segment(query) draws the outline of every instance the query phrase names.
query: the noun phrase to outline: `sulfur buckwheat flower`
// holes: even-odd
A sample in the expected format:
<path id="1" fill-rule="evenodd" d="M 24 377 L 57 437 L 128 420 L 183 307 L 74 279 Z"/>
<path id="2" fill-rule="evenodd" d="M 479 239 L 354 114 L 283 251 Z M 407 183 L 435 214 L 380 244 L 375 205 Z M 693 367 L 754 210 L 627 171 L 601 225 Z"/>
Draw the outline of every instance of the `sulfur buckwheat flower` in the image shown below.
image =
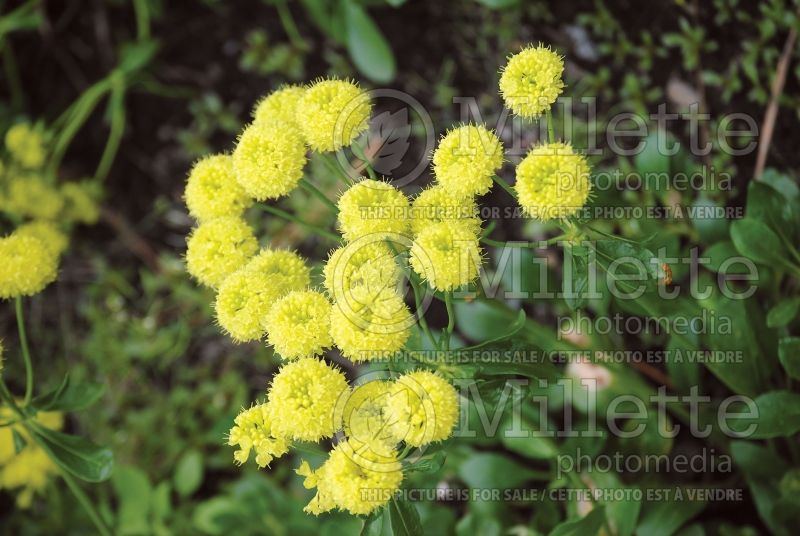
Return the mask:
<path id="1" fill-rule="evenodd" d="M 200 224 L 189 237 L 186 255 L 187 271 L 203 285 L 215 288 L 219 286 L 227 276 L 245 265 L 258 249 L 258 242 L 252 230 L 243 219 L 235 217 L 222 217 Z"/>
<path id="2" fill-rule="evenodd" d="M 0 489 L 18 490 L 16 501 L 19 508 L 27 508 L 31 506 L 35 494 L 44 494 L 52 478 L 58 474 L 58 469 L 45 451 L 34 442 L 25 428 L 19 425 L 0 427 Z M 63 415 L 59 412 L 38 412 L 33 419 L 41 426 L 54 430 L 60 430 L 63 426 Z M 15 415 L 8 407 L 0 407 L 0 421 L 10 421 Z M 24 446 L 18 451 L 14 438 L 15 434 L 23 439 Z"/>
<path id="3" fill-rule="evenodd" d="M 51 249 L 38 238 L 16 232 L 0 239 L 0 294 L 0 299 L 7 299 L 36 294 L 41 291 L 50 283 L 56 279 L 58 259 Z"/>
<path id="4" fill-rule="evenodd" d="M 63 214 L 64 219 L 70 223 L 80 223 L 91 225 L 98 221 L 100 214 L 100 209 L 96 200 L 98 196 L 97 185 L 87 181 L 81 182 L 68 182 L 63 184 L 60 189 L 60 194 L 64 201 Z"/>
<path id="5" fill-rule="evenodd" d="M 242 268 L 226 277 L 220 286 L 215 302 L 215 310 L 219 324 L 237 343 L 260 339 L 267 332 L 264 323 L 266 314 L 278 299 L 290 292 L 306 288 L 310 282 L 310 272 L 304 261 L 293 251 L 264 249 Z"/>
<path id="6" fill-rule="evenodd" d="M 337 300 L 343 298 L 347 292 L 357 287 L 365 287 L 371 292 L 376 293 L 388 288 L 396 288 L 402 276 L 402 271 L 396 261 L 394 254 L 386 243 L 381 240 L 376 240 L 371 237 L 366 237 L 344 245 L 332 252 L 323 268 L 324 284 L 330 296 Z"/>
<path id="7" fill-rule="evenodd" d="M 191 216 L 201 222 L 224 216 L 240 216 L 253 202 L 237 180 L 233 165 L 233 159 L 230 155 L 220 154 L 206 157 L 196 162 L 189 175 L 185 190 L 185 200 Z"/>
<path id="8" fill-rule="evenodd" d="M 351 444 L 368 448 L 384 455 L 390 455 L 397 443 L 392 431 L 386 412 L 389 397 L 392 392 L 392 382 L 377 380 L 373 380 L 354 387 L 347 400 L 336 409 L 342 412 L 343 431 Z"/>
<path id="9" fill-rule="evenodd" d="M 236 417 L 234 426 L 230 431 L 228 441 L 229 445 L 238 447 L 234 454 L 235 461 L 239 464 L 245 464 L 250 456 L 251 451 L 255 453 L 255 463 L 262 468 L 268 466 L 274 458 L 278 458 L 288 452 L 290 445 L 286 438 L 273 434 L 271 407 L 265 403 L 261 403 L 243 411 Z"/>
<path id="10" fill-rule="evenodd" d="M 371 112 L 371 105 L 369 97 L 357 84 L 346 80 L 330 79 L 321 79 L 308 87 L 300 99 L 296 111 L 296 122 L 300 127 L 303 136 L 311 149 L 317 152 L 331 152 L 351 144 L 357 136 L 366 130 Z"/>
<path id="11" fill-rule="evenodd" d="M 447 439 L 451 435 L 459 416 L 459 401 L 457 392 L 451 384 L 440 376 L 432 372 L 420 370 L 401 376 L 393 385 L 386 407 L 386 412 L 395 438 L 416 447 Z"/>
<path id="12" fill-rule="evenodd" d="M 508 108 L 517 115 L 527 118 L 535 118 L 548 111 L 563 90 L 564 85 L 562 79 L 564 64 L 562 57 L 547 47 L 540 45 L 536 47 L 528 46 L 518 53 L 509 57 L 508 61 L 502 72 L 499 83 L 500 92 Z"/>
<path id="13" fill-rule="evenodd" d="M 18 217 L 28 217 L 34 219 L 54 220 L 59 216 L 64 206 L 64 200 L 59 192 L 42 179 L 38 177 L 14 177 L 9 181 L 7 194 L 3 206 L 5 211 Z"/>
<path id="14" fill-rule="evenodd" d="M 590 197 L 591 185 L 589 176 L 590 170 L 584 156 L 574 152 L 571 146 L 565 143 L 542 144 L 533 148 L 517 167 L 515 188 L 520 205 L 527 215 L 544 221 L 555 219 L 565 219 L 577 213 L 586 203 Z"/>
<path id="15" fill-rule="evenodd" d="M 377 293 L 359 293 L 357 288 L 348 293 L 347 300 L 337 300 L 332 309 L 331 318 L 331 334 L 334 342 L 344 356 L 354 361 L 365 361 L 388 356 L 402 349 L 410 334 L 410 328 L 414 322 L 414 318 L 400 295 L 393 289 L 386 289 Z"/>
<path id="16" fill-rule="evenodd" d="M 332 436 L 342 426 L 334 411 L 340 397 L 346 397 L 349 389 L 346 379 L 340 370 L 316 358 L 303 358 L 284 365 L 273 379 L 268 394 L 268 402 L 271 406 L 273 418 L 273 429 L 279 436 L 304 441 L 315 441 Z"/>
<path id="17" fill-rule="evenodd" d="M 351 445 L 348 440 L 337 444 L 321 467 L 314 472 L 305 460 L 296 471 L 300 475 L 305 477 L 304 486 L 308 489 L 317 488 L 317 494 L 304 510 L 315 515 L 337 508 L 347 511 L 355 515 L 366 515 L 387 504 L 398 490 L 403 480 L 402 466 L 394 451 L 389 455 L 383 455 Z"/>
<path id="18" fill-rule="evenodd" d="M 21 236 L 26 236 L 36 238 L 42 243 L 52 256 L 58 258 L 66 249 L 68 245 L 68 237 L 55 225 L 49 221 L 39 220 L 23 224 L 17 228 L 16 233 Z"/>
<path id="19" fill-rule="evenodd" d="M 425 228 L 417 235 L 410 251 L 410 263 L 415 272 L 428 282 L 431 287 L 438 290 L 449 291 L 470 283 L 479 276 L 482 252 L 477 236 L 471 228 L 461 223 L 441 222 Z"/>
<path id="20" fill-rule="evenodd" d="M 33 127 L 27 123 L 18 123 L 9 128 L 5 136 L 5 145 L 14 160 L 26 168 L 32 169 L 39 168 L 44 164 L 45 155 L 44 140 L 41 131 Z"/>
<path id="21" fill-rule="evenodd" d="M 308 290 L 291 292 L 279 300 L 270 308 L 265 320 L 265 326 L 267 331 L 268 343 L 274 346 L 276 352 L 286 359 L 293 359 L 317 356 L 332 345 L 330 333 L 330 320 L 331 306 L 326 297 L 319 292 Z"/>
<path id="22" fill-rule="evenodd" d="M 303 174 L 303 170 L 307 160 L 305 143 L 293 125 L 278 121 L 253 123 L 243 130 L 233 154 L 233 164 L 237 180 L 248 195 L 259 201 L 279 198 L 288 194 L 296 187 Z"/>
<path id="23" fill-rule="evenodd" d="M 466 225 L 476 234 L 480 232 L 481 222 L 478 216 L 478 208 L 474 199 L 470 196 L 456 194 L 440 185 L 435 185 L 422 191 L 413 201 L 410 222 L 412 234 L 416 236 L 424 229 L 434 224 L 444 221 L 460 222 Z"/>
<path id="24" fill-rule="evenodd" d="M 503 165 L 503 146 L 495 133 L 481 126 L 471 125 L 463 125 L 451 130 L 441 139 L 432 159 L 434 172 L 437 181 L 442 187 L 458 196 L 469 196 L 486 194 L 492 185 L 492 177 Z"/>
<path id="25" fill-rule="evenodd" d="M 385 234 L 389 238 L 394 234 L 405 235 L 408 230 L 408 222 L 409 202 L 404 194 L 386 182 L 368 179 L 360 181 L 348 189 L 340 198 L 338 202 L 339 214 L 339 227 L 346 241 L 351 242 L 371 234 Z"/>
<path id="26" fill-rule="evenodd" d="M 252 112 L 252 117 L 256 123 L 275 121 L 279 121 L 288 124 L 295 128 L 299 128 L 296 118 L 296 113 L 300 100 L 305 92 L 306 88 L 295 85 L 286 85 L 267 95 L 258 102 Z"/>

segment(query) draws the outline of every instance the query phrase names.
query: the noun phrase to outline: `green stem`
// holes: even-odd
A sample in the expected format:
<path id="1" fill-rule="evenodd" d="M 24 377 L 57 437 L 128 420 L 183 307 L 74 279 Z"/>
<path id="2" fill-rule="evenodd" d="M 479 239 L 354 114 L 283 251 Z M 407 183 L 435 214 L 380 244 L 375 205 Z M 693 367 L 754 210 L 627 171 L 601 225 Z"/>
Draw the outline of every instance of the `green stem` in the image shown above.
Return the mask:
<path id="1" fill-rule="evenodd" d="M 315 233 L 338 243 L 341 242 L 341 237 L 332 232 L 302 220 L 292 214 L 268 205 L 258 204 L 258 208 L 272 214 L 302 226 Z"/>
<path id="2" fill-rule="evenodd" d="M 283 28 L 293 45 L 298 48 L 305 48 L 305 41 L 299 31 L 289 9 L 285 0 L 280 0 L 274 4 L 277 9 L 280 21 L 283 27 Z"/>
<path id="3" fill-rule="evenodd" d="M 327 154 L 320 154 L 322 160 L 326 166 L 344 182 L 346 186 L 350 187 L 354 184 L 352 180 L 340 167 L 335 159 L 333 159 L 331 155 Z"/>
<path id="4" fill-rule="evenodd" d="M 22 405 L 26 406 L 31 402 L 33 391 L 33 370 L 26 332 L 23 314 L 22 297 L 18 296 L 15 303 L 15 309 L 19 335 L 26 372 L 26 384 L 25 393 Z"/>
<path id="5" fill-rule="evenodd" d="M 445 303 L 448 316 L 448 322 L 444 337 L 444 349 L 449 352 L 452 334 L 455 326 L 455 316 L 452 301 L 452 292 L 449 291 L 444 293 L 445 299 Z"/>
<path id="6" fill-rule="evenodd" d="M 562 234 L 547 240 L 537 241 L 528 241 L 510 242 L 493 240 L 487 237 L 481 237 L 480 241 L 494 247 L 528 248 L 533 249 L 537 249 L 555 244 L 567 238 L 568 235 Z"/>
<path id="7" fill-rule="evenodd" d="M 141 41 L 149 39 L 150 35 L 150 15 L 147 0 L 134 0 L 133 4 L 136 20 L 137 36 L 137 40 Z"/>
<path id="8" fill-rule="evenodd" d="M 514 191 L 513 187 L 500 177 L 495 174 L 492 178 L 494 182 L 503 188 L 513 199 L 517 200 L 516 194 Z"/>
<path id="9" fill-rule="evenodd" d="M 434 349 L 438 349 L 438 345 L 430 329 L 422 309 L 422 303 L 419 286 L 410 273 L 406 274 L 411 285 L 415 301 L 416 316 L 420 327 L 426 335 L 431 343 Z"/>
<path id="10" fill-rule="evenodd" d="M 550 109 L 548 109 L 546 113 L 547 124 L 548 134 L 548 140 L 550 144 L 555 143 L 556 139 L 554 129 L 554 125 Z"/>
<path id="11" fill-rule="evenodd" d="M 78 484 L 73 476 L 59 467 L 59 471 L 61 475 L 74 495 L 85 510 L 101 535 L 106 536 L 111 536 L 111 532 L 102 518 L 93 505 L 88 497 Z"/>
<path id="12" fill-rule="evenodd" d="M 338 214 L 338 208 L 336 204 L 332 202 L 329 198 L 312 183 L 304 178 L 300 178 L 300 186 L 308 192 L 316 197 L 334 211 L 334 213 Z"/>
<path id="13" fill-rule="evenodd" d="M 369 176 L 372 180 L 377 180 L 378 178 L 374 169 L 371 164 L 369 160 L 366 156 L 362 148 L 355 142 L 351 147 L 354 153 L 364 164 L 366 169 Z"/>
<path id="14" fill-rule="evenodd" d="M 95 182 L 101 182 L 107 177 L 118 151 L 123 133 L 125 129 L 126 119 L 124 101 L 125 85 L 121 83 L 113 88 L 109 101 L 110 118 L 110 129 L 108 138 L 98 166 L 94 175 Z"/>

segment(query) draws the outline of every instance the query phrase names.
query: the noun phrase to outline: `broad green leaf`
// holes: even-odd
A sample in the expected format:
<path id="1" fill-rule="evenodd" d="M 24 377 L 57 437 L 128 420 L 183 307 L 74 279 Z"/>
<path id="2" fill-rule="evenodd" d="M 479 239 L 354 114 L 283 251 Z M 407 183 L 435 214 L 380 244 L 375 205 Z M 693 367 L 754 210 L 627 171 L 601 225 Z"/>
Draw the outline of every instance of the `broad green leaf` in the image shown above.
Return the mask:
<path id="1" fill-rule="evenodd" d="M 586 304 L 587 298 L 586 294 L 589 283 L 589 275 L 588 252 L 584 246 L 565 245 L 564 252 L 564 275 L 562 285 L 562 289 L 565 301 L 571 310 L 575 310 L 582 307 Z"/>
<path id="2" fill-rule="evenodd" d="M 569 520 L 558 525 L 554 530 L 549 533 L 549 536 L 582 536 L 595 535 L 599 534 L 605 523 L 605 507 L 601 505 L 593 508 L 587 515 L 580 519 L 574 520 Z"/>
<path id="3" fill-rule="evenodd" d="M 192 518 L 193 524 L 197 529 L 205 533 L 214 535 L 229 534 L 234 530 L 242 526 L 242 519 L 248 519 L 248 512 L 242 504 L 233 498 L 225 496 L 219 496 L 198 504 L 194 510 Z"/>
<path id="4" fill-rule="evenodd" d="M 48 453 L 55 463 L 77 477 L 90 482 L 99 482 L 110 478 L 113 465 L 113 454 L 109 448 L 99 446 L 84 438 L 59 432 L 41 427 L 36 427 L 34 431 L 41 441 L 42 446 Z"/>
<path id="5" fill-rule="evenodd" d="M 416 507 L 408 501 L 392 498 L 388 506 L 391 519 L 393 532 L 395 536 L 420 536 L 424 534 L 420 519 Z"/>
<path id="6" fill-rule="evenodd" d="M 482 453 L 474 453 L 465 460 L 459 468 L 459 476 L 470 488 L 481 489 L 496 488 L 500 489 L 513 488 L 517 487 L 528 481 L 540 478 L 538 474 L 510 459 L 506 456 L 500 454 L 480 452 Z"/>
<path id="7" fill-rule="evenodd" d="M 800 337 L 786 337 L 779 341 L 778 353 L 780 362 L 788 375 L 794 379 L 800 379 Z"/>
<path id="8" fill-rule="evenodd" d="M 91 382 L 75 383 L 67 375 L 57 389 L 43 395 L 34 399 L 32 403 L 37 410 L 42 411 L 56 411 L 69 412 L 82 410 L 90 406 L 100 399 L 106 390 L 103 384 Z"/>
<path id="9" fill-rule="evenodd" d="M 788 437 L 800 431 L 800 394 L 788 391 L 773 391 L 758 396 L 754 402 L 759 414 L 757 418 L 740 417 L 729 420 L 729 425 L 734 432 L 743 433 L 753 424 L 757 424 L 755 429 L 751 434 L 744 436 L 748 439 L 765 439 L 779 437 Z"/>
<path id="10" fill-rule="evenodd" d="M 173 477 L 174 486 L 179 495 L 186 497 L 194 493 L 199 487 L 203 480 L 204 467 L 202 454 L 196 450 L 189 450 L 181 456 L 177 463 Z"/>
<path id="11" fill-rule="evenodd" d="M 634 162 L 636 169 L 642 176 L 643 180 L 647 178 L 651 179 L 661 176 L 670 174 L 670 156 L 664 153 L 659 147 L 659 143 L 664 144 L 665 139 L 671 144 L 673 140 L 668 140 L 665 132 L 658 130 L 653 130 L 643 141 L 644 144 L 641 151 L 634 156 Z"/>
<path id="12" fill-rule="evenodd" d="M 474 350 L 509 339 L 519 332 L 525 325 L 526 321 L 526 314 L 521 308 L 518 312 L 517 317 L 504 333 L 495 337 L 482 342 L 473 346 L 466 347 L 461 349 L 463 351 L 469 351 Z"/>
<path id="13" fill-rule="evenodd" d="M 111 478 L 111 482 L 117 498 L 118 503 L 116 525 L 117 533 L 122 535 L 148 534 L 151 530 L 148 517 L 151 509 L 152 487 L 145 473 L 136 467 L 124 465 L 116 467 Z"/>
<path id="14" fill-rule="evenodd" d="M 721 240 L 725 240 L 728 236 L 729 221 L 724 218 L 717 218 L 699 217 L 693 220 L 693 226 L 697 231 L 701 242 L 713 244 Z M 704 197 L 700 197 L 693 203 L 694 209 L 701 209 L 704 207 L 719 207 L 720 205 L 711 199 Z M 701 210 L 695 213 L 701 215 Z"/>
<path id="15" fill-rule="evenodd" d="M 347 32 L 347 48 L 354 63 L 360 72 L 372 80 L 379 83 L 388 83 L 395 77 L 395 60 L 389 44 L 376 24 L 363 8 L 352 0 L 344 0 L 344 9 Z"/>
<path id="16" fill-rule="evenodd" d="M 731 238 L 734 245 L 739 252 L 757 263 L 768 265 L 786 266 L 787 262 L 785 258 L 786 252 L 778 236 L 763 222 L 748 217 L 744 219 L 734 221 L 731 226 Z"/>
<path id="17" fill-rule="evenodd" d="M 750 263 L 749 259 L 745 259 L 737 250 L 732 241 L 726 240 L 715 244 L 704 251 L 702 255 L 702 259 L 708 259 L 702 265 L 715 272 L 721 273 L 724 275 L 740 275 L 749 273 L 751 271 L 746 264 L 740 261 L 727 262 L 731 259 L 738 258 Z"/>
<path id="18" fill-rule="evenodd" d="M 731 453 L 735 464 L 742 469 L 760 517 L 769 528 L 771 533 L 780 536 L 787 536 L 791 533 L 777 522 L 774 516 L 775 507 L 780 498 L 779 482 L 789 469 L 783 460 L 767 448 L 748 441 L 732 441 L 730 445 Z"/>
<path id="19" fill-rule="evenodd" d="M 798 310 L 800 307 L 800 297 L 790 298 L 784 299 L 779 302 L 769 310 L 767 318 L 767 325 L 771 328 L 783 327 L 787 325 L 797 316 Z"/>
<path id="20" fill-rule="evenodd" d="M 661 500 L 649 501 L 644 504 L 639 524 L 636 530 L 636 536 L 672 536 L 683 525 L 702 511 L 705 507 L 705 502 L 690 500 L 684 490 L 682 494 L 683 500 L 675 500 L 666 496 Z M 673 488 L 671 492 L 674 497 L 677 488 Z"/>

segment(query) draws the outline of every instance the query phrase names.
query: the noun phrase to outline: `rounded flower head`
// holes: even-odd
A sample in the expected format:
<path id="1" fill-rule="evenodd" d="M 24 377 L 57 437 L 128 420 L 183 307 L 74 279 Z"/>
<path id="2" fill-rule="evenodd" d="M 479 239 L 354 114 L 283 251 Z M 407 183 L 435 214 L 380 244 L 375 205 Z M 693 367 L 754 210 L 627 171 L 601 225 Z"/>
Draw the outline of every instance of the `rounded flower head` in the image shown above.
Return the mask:
<path id="1" fill-rule="evenodd" d="M 41 291 L 50 283 L 56 279 L 58 259 L 51 249 L 40 240 L 28 234 L 15 233 L 0 239 L 0 295 L 0 299 L 6 299 L 32 295 Z"/>
<path id="2" fill-rule="evenodd" d="M 290 445 L 286 438 L 274 434 L 272 424 L 271 406 L 263 402 L 243 411 L 235 418 L 235 423 L 229 434 L 228 445 L 239 447 L 234 454 L 235 461 L 239 464 L 244 464 L 249 458 L 252 450 L 255 454 L 255 460 L 258 466 L 263 468 L 269 465 L 273 459 L 280 457 L 288 451 Z"/>
<path id="3" fill-rule="evenodd" d="M 310 282 L 310 272 L 302 259 L 293 251 L 264 249 L 247 263 L 244 267 L 225 278 L 219 288 L 215 303 L 216 318 L 222 327 L 236 341 L 250 341 L 259 339 L 267 332 L 264 323 L 267 313 L 277 300 L 292 291 L 305 289 Z"/>
<path id="4" fill-rule="evenodd" d="M 227 276 L 245 265 L 249 258 L 253 256 L 258 248 L 258 242 L 252 230 L 243 219 L 235 217 L 224 217 L 200 224 L 192 233 L 189 238 L 186 256 L 187 271 L 202 284 L 214 288 L 218 287 Z"/>
<path id="5" fill-rule="evenodd" d="M 292 359 L 317 356 L 332 345 L 330 333 L 330 318 L 331 306 L 324 294 L 314 291 L 292 291 L 273 305 L 266 317 L 265 322 L 269 344 L 273 345 L 276 352 L 284 358 Z"/>
<path id="6" fill-rule="evenodd" d="M 548 111 L 563 90 L 564 85 L 561 77 L 564 69 L 563 59 L 549 48 L 539 45 L 538 47 L 528 46 L 518 53 L 509 57 L 508 61 L 502 72 L 499 83 L 500 92 L 508 108 L 518 115 L 527 118 L 535 118 Z"/>
<path id="7" fill-rule="evenodd" d="M 517 167 L 515 188 L 520 205 L 527 215 L 545 221 L 553 219 L 564 219 L 577 213 L 586 203 L 590 197 L 591 185 L 589 177 L 589 167 L 583 155 L 575 153 L 569 144 L 561 143 L 555 143 L 535 146 Z"/>
<path id="8" fill-rule="evenodd" d="M 423 229 L 417 236 L 410 250 L 410 263 L 415 272 L 427 281 L 432 288 L 444 291 L 449 291 L 470 283 L 478 277 L 480 269 L 482 251 L 477 236 L 473 230 L 461 223 L 441 222 Z"/>
<path id="9" fill-rule="evenodd" d="M 338 202 L 339 214 L 339 226 L 346 241 L 350 242 L 371 234 L 405 234 L 408 229 L 408 222 L 409 202 L 405 195 L 388 183 L 375 180 L 362 180 L 351 187 L 341 196 Z"/>
<path id="10" fill-rule="evenodd" d="M 90 225 L 94 224 L 98 221 L 100 214 L 100 209 L 96 200 L 98 196 L 97 185 L 87 181 L 83 182 L 68 182 L 63 184 L 59 190 L 64 201 L 63 216 L 67 223 L 80 223 Z"/>
<path id="11" fill-rule="evenodd" d="M 469 196 L 486 194 L 492 185 L 492 177 L 503 164 L 503 147 L 497 136 L 485 127 L 473 125 L 463 125 L 449 131 L 440 141 L 433 155 L 433 167 L 436 179 L 443 188 L 459 196 Z"/>
<path id="12" fill-rule="evenodd" d="M 412 201 L 412 215 L 410 222 L 412 234 L 416 236 L 424 229 L 434 224 L 444 221 L 448 221 L 464 223 L 476 234 L 480 231 L 481 223 L 478 217 L 478 208 L 473 198 L 469 196 L 456 194 L 440 185 L 435 185 L 424 190 Z"/>
<path id="13" fill-rule="evenodd" d="M 57 258 L 65 251 L 68 245 L 68 237 L 57 226 L 50 222 L 42 220 L 25 223 L 16 229 L 16 234 L 36 238 L 44 245 L 51 255 Z"/>
<path id="14" fill-rule="evenodd" d="M 26 168 L 32 169 L 39 168 L 43 165 L 45 157 L 45 152 L 43 136 L 40 130 L 33 127 L 27 123 L 18 123 L 9 128 L 5 136 L 5 145 L 14 160 Z"/>
<path id="15" fill-rule="evenodd" d="M 268 402 L 271 406 L 273 418 L 273 430 L 280 436 L 303 441 L 315 441 L 332 436 L 341 426 L 341 421 L 337 419 L 334 410 L 340 397 L 346 397 L 349 390 L 347 382 L 341 371 L 316 358 L 303 358 L 284 365 L 273 379 L 268 395 Z"/>
<path id="16" fill-rule="evenodd" d="M 252 117 L 256 123 L 275 121 L 283 122 L 296 128 L 299 128 L 296 119 L 296 112 L 301 98 L 305 92 L 305 88 L 297 85 L 286 85 L 267 95 L 258 102 L 252 113 Z"/>
<path id="17" fill-rule="evenodd" d="M 305 460 L 296 471 L 300 475 L 305 477 L 304 486 L 308 489 L 317 488 L 317 494 L 303 510 L 316 515 L 337 508 L 347 511 L 355 515 L 367 515 L 387 504 L 398 490 L 403 480 L 402 464 L 398 461 L 396 451 L 384 456 L 369 450 L 364 450 L 344 440 L 336 445 L 323 465 L 314 472 Z"/>
<path id="18" fill-rule="evenodd" d="M 354 83 L 349 81 L 333 79 L 322 79 L 309 86 L 301 97 L 297 106 L 295 118 L 309 147 L 316 152 L 324 152 L 335 151 L 352 143 L 356 137 L 367 129 L 371 108 L 369 96 Z"/>
<path id="19" fill-rule="evenodd" d="M 15 177 L 9 182 L 7 194 L 5 198 L 3 207 L 5 211 L 18 217 L 28 217 L 34 219 L 43 219 L 52 220 L 58 218 L 64 206 L 64 200 L 57 190 L 39 177 Z"/>
<path id="20" fill-rule="evenodd" d="M 386 357 L 402 349 L 410 334 L 410 328 L 414 322 L 414 318 L 400 295 L 393 289 L 386 289 L 376 294 L 360 293 L 360 287 L 349 292 L 346 300 L 337 300 L 332 309 L 331 318 L 331 333 L 334 342 L 344 356 L 354 361 L 363 361 Z"/>
<path id="21" fill-rule="evenodd" d="M 449 438 L 459 418 L 459 401 L 457 391 L 449 382 L 436 374 L 428 371 L 416 371 L 402 376 L 395 382 L 387 404 L 386 411 L 396 439 L 404 441 L 409 445 L 417 447 Z"/>
<path id="22" fill-rule="evenodd" d="M 355 387 L 348 398 L 336 410 L 342 412 L 342 418 L 344 433 L 351 444 L 367 448 L 383 455 L 388 455 L 393 451 L 396 444 L 386 413 L 386 407 L 392 388 L 392 382 L 377 380 L 372 380 Z"/>
<path id="23" fill-rule="evenodd" d="M 233 166 L 233 158 L 229 155 L 221 154 L 206 157 L 195 163 L 189 175 L 185 191 L 185 199 L 190 215 L 199 221 L 205 221 L 219 217 L 230 216 L 241 216 L 244 210 L 252 204 L 252 200 L 247 194 L 236 178 Z"/>
<path id="24" fill-rule="evenodd" d="M 237 180 L 248 195 L 260 201 L 279 198 L 288 194 L 296 187 L 303 174 L 303 170 L 307 160 L 305 144 L 295 128 L 284 122 L 275 121 L 254 123 L 245 128 L 233 153 L 233 164 Z"/>
<path id="25" fill-rule="evenodd" d="M 371 237 L 366 237 L 345 245 L 333 251 L 323 269 L 325 287 L 331 296 L 336 300 L 342 299 L 346 292 L 356 287 L 367 287 L 371 292 L 376 293 L 388 288 L 396 288 L 402 276 L 402 271 L 396 261 L 393 253 L 383 240 L 376 240 Z"/>

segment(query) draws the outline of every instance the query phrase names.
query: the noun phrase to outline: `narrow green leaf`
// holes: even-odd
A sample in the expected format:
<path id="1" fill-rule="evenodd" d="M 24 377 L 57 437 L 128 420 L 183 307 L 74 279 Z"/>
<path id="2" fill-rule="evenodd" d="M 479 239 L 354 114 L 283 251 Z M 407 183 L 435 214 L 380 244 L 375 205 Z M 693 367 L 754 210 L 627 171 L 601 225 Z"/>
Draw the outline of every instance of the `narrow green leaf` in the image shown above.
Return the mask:
<path id="1" fill-rule="evenodd" d="M 173 477 L 174 486 L 179 495 L 186 497 L 192 494 L 199 488 L 202 483 L 204 474 L 203 457 L 199 451 L 195 450 L 189 450 L 178 460 Z"/>
<path id="2" fill-rule="evenodd" d="M 767 322 L 768 327 L 773 328 L 783 327 L 787 325 L 797 316 L 798 310 L 800 307 L 800 298 L 796 297 L 784 299 L 779 302 L 768 311 Z"/>
<path id="3" fill-rule="evenodd" d="M 348 51 L 355 65 L 360 72 L 375 82 L 384 83 L 390 82 L 395 77 L 395 60 L 389 44 L 378 27 L 367 13 L 361 6 L 350 0 L 345 0 L 344 5 L 347 33 L 347 45 Z"/>
<path id="4" fill-rule="evenodd" d="M 800 337 L 787 337 L 780 340 L 778 350 L 779 359 L 783 367 L 789 376 L 794 379 L 800 379 Z"/>
<path id="5" fill-rule="evenodd" d="M 105 392 L 105 385 L 93 382 L 73 383 L 67 375 L 57 389 L 34 399 L 32 403 L 35 408 L 40 411 L 56 411 L 69 412 L 82 410 L 90 406 L 99 400 Z"/>
<path id="6" fill-rule="evenodd" d="M 778 236 L 764 223 L 754 219 L 747 218 L 734 221 L 731 226 L 731 240 L 739 252 L 757 263 L 768 265 L 786 265 L 785 250 Z"/>
<path id="7" fill-rule="evenodd" d="M 392 527 L 395 536 L 416 536 L 424 534 L 421 522 L 416 507 L 408 501 L 392 498 L 389 505 Z"/>
<path id="8" fill-rule="evenodd" d="M 549 536 L 574 536 L 595 535 L 599 534 L 605 522 L 605 507 L 601 505 L 594 507 L 585 517 L 575 520 L 570 520 L 562 523 L 555 527 L 549 534 Z"/>
<path id="9" fill-rule="evenodd" d="M 743 437 L 750 439 L 765 439 L 777 437 L 788 437 L 800 431 L 800 394 L 788 391 L 772 391 L 759 396 L 754 400 L 758 413 L 758 418 L 751 418 L 743 416 L 729 421 L 731 429 L 736 433 L 748 434 Z M 749 429 L 755 423 L 755 430 L 750 433 Z"/>

